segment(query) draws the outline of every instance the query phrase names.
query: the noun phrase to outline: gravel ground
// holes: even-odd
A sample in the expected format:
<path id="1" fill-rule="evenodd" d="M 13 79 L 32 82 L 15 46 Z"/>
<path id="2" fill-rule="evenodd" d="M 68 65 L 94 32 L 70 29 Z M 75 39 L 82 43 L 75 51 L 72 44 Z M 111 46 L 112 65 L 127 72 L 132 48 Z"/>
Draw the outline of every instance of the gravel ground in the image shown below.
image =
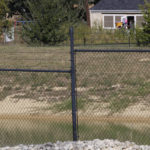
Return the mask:
<path id="1" fill-rule="evenodd" d="M 117 140 L 103 140 L 95 139 L 97 140 L 90 141 L 86 141 L 70 142 L 72 141 L 64 142 L 59 142 L 52 144 L 54 143 L 49 143 L 37 145 L 20 145 L 13 147 L 6 147 L 0 148 L 0 150 L 150 150 L 150 146 L 146 145 L 136 145 L 135 143 L 127 141 L 125 142 L 120 142 Z"/>

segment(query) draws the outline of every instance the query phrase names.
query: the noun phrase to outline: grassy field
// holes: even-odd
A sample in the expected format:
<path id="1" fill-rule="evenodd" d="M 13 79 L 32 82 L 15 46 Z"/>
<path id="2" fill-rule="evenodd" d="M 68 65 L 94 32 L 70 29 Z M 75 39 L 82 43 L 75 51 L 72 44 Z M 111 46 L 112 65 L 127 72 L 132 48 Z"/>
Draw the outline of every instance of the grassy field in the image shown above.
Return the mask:
<path id="1" fill-rule="evenodd" d="M 68 141 L 72 140 L 72 127 L 71 122 L 56 122 L 48 120 L 36 120 L 32 119 L 34 120 L 1 120 L 0 127 L 0 146 L 4 146 L 8 145 L 12 146 L 17 145 L 21 143 L 24 144 L 37 144 L 49 142 L 56 142 L 56 140 L 63 141 Z M 80 140 L 85 140 L 102 139 L 100 140 L 107 139 L 117 139 L 120 141 L 133 141 L 137 144 L 144 144 L 150 145 L 149 137 L 150 131 L 149 132 L 150 127 L 150 126 L 149 126 L 145 124 L 133 124 L 131 125 L 136 127 L 135 128 L 131 128 L 130 124 L 121 124 L 105 122 L 98 123 L 98 124 L 94 123 L 90 124 L 91 123 L 80 122 L 79 129 L 79 134 Z"/>
<path id="2" fill-rule="evenodd" d="M 81 53 L 77 53 L 76 56 L 77 84 L 78 97 L 79 109 L 83 109 L 89 105 L 96 106 L 92 109 L 98 109 L 99 105 L 106 103 L 111 111 L 111 113 L 121 111 L 133 104 L 139 102 L 149 102 L 150 86 L 150 54 L 148 53 Z M 42 101 L 46 100 L 56 102 L 62 102 L 55 105 L 54 108 L 59 111 L 65 111 L 71 109 L 70 95 L 70 75 L 63 73 L 31 73 L 9 72 L 0 72 L 0 77 L 1 91 L 0 100 L 4 100 L 8 96 L 15 93 L 26 93 L 23 95 L 15 95 L 14 98 L 22 99 L 29 98 L 35 99 L 38 101 Z M 16 45 L 8 46 L 0 46 L 0 68 L 5 68 L 38 69 L 63 70 L 70 70 L 70 56 L 69 47 L 31 47 Z M 96 48 L 109 49 L 105 47 L 96 46 L 94 47 L 85 47 L 83 48 L 98 49 Z M 120 46 L 115 48 L 118 49 L 122 49 Z M 131 48 L 135 50 L 135 47 Z M 112 47 L 113 50 L 115 47 Z M 61 108 L 60 106 L 64 106 Z"/>
<path id="3" fill-rule="evenodd" d="M 135 122 L 138 117 L 149 117 L 150 95 L 150 53 L 77 53 L 76 56 L 77 91 L 79 115 L 79 124 L 80 140 L 88 140 L 96 138 L 104 139 L 109 138 L 118 139 L 122 141 L 129 140 L 134 141 L 139 144 L 149 144 L 149 126 L 144 126 L 144 122 L 142 125 L 138 124 L 128 125 L 127 124 L 113 123 L 116 121 L 107 122 L 103 121 L 98 123 L 94 121 L 94 115 L 96 117 L 105 115 L 107 117 L 124 113 L 129 107 L 129 116 L 131 115 L 135 116 Z M 14 103 L 31 99 L 40 102 L 46 102 L 53 105 L 43 108 L 44 111 L 51 110 L 57 115 L 61 114 L 65 115 L 69 113 L 71 117 L 71 106 L 70 87 L 71 83 L 69 74 L 63 73 L 32 73 L 10 72 L 0 72 L 0 101 L 3 102 L 11 96 L 11 100 L 15 99 Z M 40 69 L 61 70 L 70 70 L 70 54 L 69 47 L 65 46 L 53 47 L 29 47 L 21 45 L 0 46 L 0 68 Z M 14 119 L 9 119 L 1 121 L 0 126 L 1 130 L 0 135 L 0 145 L 12 145 L 22 143 L 41 143 L 49 141 L 63 140 L 72 140 L 72 133 L 71 118 L 69 123 L 59 122 L 55 121 L 49 122 L 49 120 L 43 122 L 37 119 L 35 122 L 29 121 L 25 123 L 21 119 L 17 124 Z M 127 49 L 127 47 L 118 46 L 103 46 L 98 45 L 94 46 L 78 47 L 75 48 L 96 49 Z M 91 116 L 90 121 L 84 120 L 84 116 L 87 117 Z M 22 128 L 23 124 L 27 125 L 28 128 Z M 40 130 L 40 136 L 35 134 Z M 145 115 L 144 111 L 148 111 L 148 115 Z M 26 135 L 21 138 L 17 138 L 24 134 Z M 138 48 L 133 46 L 131 49 Z M 10 130 L 10 126 L 10 124 L 13 129 Z M 143 108 L 139 107 L 136 106 L 143 106 Z M 11 124 L 7 122 L 12 121 Z M 137 126 L 141 128 L 134 128 Z"/>
<path id="4" fill-rule="evenodd" d="M 114 112 L 119 111 L 128 107 L 128 106 L 140 101 L 145 101 L 149 102 L 150 86 L 150 81 L 149 83 L 150 75 L 149 69 L 150 65 L 150 53 L 117 53 L 119 54 L 111 53 L 77 53 L 77 81 L 78 87 L 84 87 L 85 91 L 81 93 L 81 97 L 83 98 L 82 94 L 84 94 L 85 99 L 90 99 L 93 103 L 94 99 L 97 103 L 101 102 L 110 103 L 109 108 Z M 80 91 L 78 95 L 80 95 Z"/>
<path id="5" fill-rule="evenodd" d="M 78 44 L 86 45 L 87 44 L 102 44 L 123 43 L 128 43 L 130 39 L 131 44 L 132 43 L 136 43 L 136 37 L 135 32 L 131 30 L 129 34 L 129 30 L 122 29 L 114 30 L 104 30 L 101 26 L 97 27 L 91 29 L 87 24 L 81 23 L 79 25 L 74 28 L 75 42 Z"/>
<path id="6" fill-rule="evenodd" d="M 2 90 L 1 93 L 0 99 L 2 100 L 7 96 L 13 93 L 24 92 L 27 94 L 23 96 L 15 96 L 15 98 L 34 98 L 38 100 L 39 100 L 39 94 L 41 98 L 43 94 L 44 96 L 43 98 L 48 100 L 48 97 L 46 99 L 46 96 L 52 96 L 54 100 L 58 99 L 55 97 L 61 96 L 61 100 L 64 95 L 66 96 L 70 95 L 69 91 L 67 90 L 62 92 L 62 91 L 53 90 L 53 88 L 58 87 L 70 87 L 70 76 L 69 74 L 47 73 L 30 73 L 10 72 L 0 72 L 0 81 Z M 33 47 L 11 46 L 2 46 L 4 47 L 0 47 L 0 68 L 6 68 L 10 69 L 10 68 L 14 69 L 18 68 L 23 69 L 36 69 L 57 70 L 70 70 L 70 62 L 69 48 L 67 47 L 50 47 L 52 48 L 44 47 L 39 47 L 41 48 Z"/>

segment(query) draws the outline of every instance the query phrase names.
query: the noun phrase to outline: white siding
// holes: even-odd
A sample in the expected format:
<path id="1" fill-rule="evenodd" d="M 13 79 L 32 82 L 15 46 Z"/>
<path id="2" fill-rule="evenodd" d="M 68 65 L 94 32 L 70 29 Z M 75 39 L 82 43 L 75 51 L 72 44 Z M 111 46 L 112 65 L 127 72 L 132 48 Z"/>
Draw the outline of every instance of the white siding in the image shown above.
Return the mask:
<path id="1" fill-rule="evenodd" d="M 102 26 L 102 21 L 103 15 L 101 13 L 97 12 L 91 12 L 90 10 L 90 21 L 91 27 L 93 27 L 98 26 L 96 27 L 101 26 Z"/>
<path id="2" fill-rule="evenodd" d="M 121 17 L 134 16 L 135 27 L 137 24 L 139 25 L 141 21 L 141 16 L 144 16 L 141 14 L 103 14 L 98 11 L 90 11 L 90 19 L 91 27 L 100 26 L 101 26 L 105 29 L 116 29 L 116 23 L 118 20 L 119 15 Z M 104 24 L 105 24 L 104 21 L 104 16 L 113 16 L 113 27 L 105 27 Z M 139 22 L 136 22 L 137 21 Z"/>

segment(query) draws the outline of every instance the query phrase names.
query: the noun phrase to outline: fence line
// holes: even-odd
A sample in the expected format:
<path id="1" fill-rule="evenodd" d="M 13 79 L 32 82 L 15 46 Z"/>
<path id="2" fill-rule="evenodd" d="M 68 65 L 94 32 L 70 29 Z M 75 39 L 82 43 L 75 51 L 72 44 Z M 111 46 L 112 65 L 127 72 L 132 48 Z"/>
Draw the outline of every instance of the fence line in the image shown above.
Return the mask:
<path id="1" fill-rule="evenodd" d="M 149 53 L 150 55 L 150 50 L 148 49 L 113 49 L 115 50 L 111 49 L 108 50 L 104 49 L 93 49 L 90 47 L 85 47 L 85 49 L 79 49 L 74 48 L 74 52 L 73 54 L 78 58 L 76 59 L 80 59 L 80 63 L 84 63 L 83 62 L 85 60 L 84 69 L 83 67 L 78 73 L 79 77 L 82 70 L 82 74 L 83 72 L 82 80 L 86 80 L 85 83 L 86 81 L 85 85 L 89 80 L 90 82 L 90 75 L 92 76 L 92 73 L 88 76 L 87 74 L 88 70 L 85 70 L 85 73 L 84 70 L 85 68 L 89 66 L 92 72 L 93 71 L 92 69 L 96 66 L 93 66 L 92 68 L 92 62 L 87 62 L 90 60 L 84 58 L 84 57 L 87 53 L 91 53 L 89 55 L 92 53 L 103 53 L 108 54 L 112 53 L 117 54 L 125 53 L 123 54 L 130 53 L 138 53 L 139 55 L 145 53 Z M 85 97 L 85 98 L 88 104 L 88 98 L 87 100 L 88 95 L 89 94 L 85 91 L 88 90 L 88 87 L 86 87 L 83 89 Z M 82 100 L 79 100 L 83 98 L 79 97 L 79 93 L 76 99 L 77 103 L 79 102 L 77 101 L 81 101 Z M 75 70 L 77 70 L 79 63 L 77 62 L 75 62 Z M 117 84 L 112 86 L 112 90 L 113 88 L 117 88 L 121 85 Z M 77 84 L 76 88 L 76 92 L 77 92 L 79 87 Z M 78 120 L 79 125 L 80 127 L 80 120 Z M 78 132 L 78 136 L 80 133 L 80 129 Z M 147 58 L 146 60 L 149 61 L 150 59 Z M 127 75 L 126 74 L 125 72 L 123 76 Z M 134 75 L 134 76 L 138 74 L 133 73 Z M 108 80 L 110 80 L 110 77 L 108 77 Z M 118 133 L 119 131 L 119 125 L 118 127 Z M 129 48 L 130 46 L 130 41 L 129 43 Z M 77 128 L 79 128 L 77 123 Z M 96 100 L 96 97 L 92 98 L 94 99 L 95 98 Z M 70 36 L 74 36 L 73 34 Z M 82 62 L 82 60 L 83 58 L 84 60 Z M 117 62 L 118 64 L 121 62 Z M 96 77 L 100 76 L 100 74 Z M 105 84 L 109 84 L 111 83 L 107 83 Z M 116 102 L 114 102 L 114 106 L 115 104 Z M 91 136 L 91 137 L 93 136 L 89 135 L 87 136 Z M 77 56 L 75 55 L 80 54 Z M 72 41 L 70 42 L 75 42 L 73 41 Z M 135 69 L 134 67 L 133 71 Z M 119 73 L 122 74 L 122 72 Z M 142 75 L 144 73 L 143 71 Z M 80 82 L 82 82 L 81 79 Z M 143 85 L 145 83 L 144 81 Z M 95 87 L 96 86 L 92 85 L 93 86 Z M 90 90 L 95 90 L 93 89 L 92 89 Z M 103 92 L 101 91 L 100 91 L 98 92 Z M 126 99 L 123 100 L 126 101 Z M 99 102 L 99 100 L 96 101 Z M 95 62 L 94 65 L 96 64 Z M 96 70 L 95 71 L 99 71 L 97 70 Z M 89 89 L 91 88 L 90 86 Z M 94 61 L 93 59 L 92 61 Z M 77 79 L 78 77 L 77 75 Z M 134 82 L 133 84 L 135 84 Z M 143 90 L 142 88 L 141 90 Z M 117 99 L 115 100 L 117 101 Z M 85 140 L 84 138 L 83 140 Z M 147 138 L 146 140 L 148 140 Z M 136 63 L 137 65 L 137 62 Z M 141 66 L 141 63 L 140 64 Z M 120 127 L 121 129 L 121 126 Z M 105 134 L 105 131 L 104 132 Z M 91 133 L 92 135 L 92 132 Z M 81 136 L 82 138 L 82 135 Z"/>
<path id="2" fill-rule="evenodd" d="M 0 72 L 28 72 L 45 73 L 66 73 L 70 74 L 71 84 L 71 89 L 70 93 L 71 91 L 72 105 L 72 116 L 73 138 L 74 141 L 77 141 L 77 121 L 76 110 L 77 112 L 76 105 L 77 105 L 76 102 L 76 83 L 75 79 L 76 79 L 75 69 L 75 65 L 74 50 L 74 45 L 73 40 L 74 42 L 73 35 L 73 28 L 71 28 L 70 31 L 70 55 L 71 59 L 70 64 L 70 70 L 50 70 L 34 69 L 12 69 L 4 68 L 0 68 Z M 18 53 L 22 53 L 22 52 L 17 52 Z M 44 53 L 42 52 L 37 52 L 40 53 Z M 12 53 L 14 52 L 10 52 L 8 53 Z M 28 53 L 27 52 L 23 52 L 24 53 Z M 29 53 L 33 53 L 31 52 L 29 52 Z"/>
<path id="3" fill-rule="evenodd" d="M 86 52 L 91 53 L 89 52 L 93 53 L 97 52 L 106 53 L 130 53 L 128 52 L 135 53 L 143 53 L 150 52 L 150 50 L 143 50 L 145 49 L 139 50 L 135 50 L 137 49 L 133 50 L 132 49 L 130 50 L 120 50 L 122 49 L 118 50 L 98 50 L 92 49 L 94 50 L 90 49 L 86 50 L 88 49 L 76 49 L 73 51 L 78 52 Z"/>
<path id="4" fill-rule="evenodd" d="M 27 69 L 0 69 L 0 71 L 5 72 L 42 72 L 49 73 L 47 72 L 52 73 L 69 73 L 72 71 L 68 70 L 41 70 Z"/>
<path id="5" fill-rule="evenodd" d="M 68 79 L 71 83 L 71 90 L 70 87 L 68 88 L 71 95 L 71 107 L 70 105 L 72 112 L 72 121 L 71 125 L 72 129 L 72 133 L 73 141 L 75 141 L 79 140 L 80 129 L 79 131 L 80 122 L 78 114 L 79 107 L 78 104 L 78 100 L 79 96 L 77 92 L 79 91 L 78 87 L 77 82 L 78 75 L 81 76 L 82 73 L 82 76 L 83 80 L 90 80 L 89 77 L 93 75 L 93 72 L 95 71 L 97 73 L 99 67 L 94 69 L 98 69 L 93 71 L 93 70 L 92 69 L 97 65 L 93 66 L 92 66 L 92 62 L 88 62 L 89 61 L 87 58 L 85 59 L 87 64 L 83 64 L 83 68 L 82 72 L 79 72 L 80 74 L 77 74 L 78 62 L 76 61 L 80 56 L 80 61 L 82 62 L 84 61 L 82 57 L 84 57 L 83 55 L 88 53 L 92 54 L 93 53 L 105 53 L 106 55 L 112 53 L 118 54 L 123 53 L 137 53 L 141 54 L 146 53 L 150 53 L 150 49 L 132 49 L 108 50 L 87 48 L 86 46 L 86 49 L 76 49 L 75 46 L 74 32 L 73 28 L 70 28 L 70 58 L 69 62 L 70 62 L 69 67 L 71 67 L 67 70 L 59 70 L 35 69 L 19 69 L 0 68 L 0 72 L 26 72 L 45 73 L 65 73 L 70 75 Z M 104 85 L 99 89 L 95 92 L 99 93 L 104 91 L 101 91 L 102 89 L 107 91 L 108 89 L 109 91 L 109 87 L 104 87 L 107 85 L 110 86 L 111 87 L 110 91 L 116 88 L 116 89 L 120 87 L 120 85 L 118 84 L 111 86 L 111 81 L 104 81 L 106 85 Z M 126 74 L 126 70 L 122 69 L 122 67 L 119 63 L 120 59 L 119 61 L 113 64 L 114 66 L 118 64 L 120 65 L 119 67 L 125 72 L 119 72 L 120 70 L 116 73 L 115 78 L 117 80 L 119 75 L 120 79 L 119 77 L 120 81 L 123 77 L 119 74 L 124 74 L 123 76 L 127 75 Z M 109 66 L 110 72 L 104 72 L 105 75 L 106 74 L 110 74 L 107 76 L 104 75 L 104 78 L 107 78 L 111 80 L 109 75 L 113 75 L 111 73 L 112 69 L 109 63 L 105 66 L 101 66 L 100 70 L 101 69 Z M 98 84 L 97 82 L 93 87 L 82 89 L 81 88 L 81 92 L 84 91 L 87 99 L 89 93 L 86 93 L 86 90 L 95 90 L 94 88 L 100 84 L 100 80 Z M 91 65 L 91 69 L 90 71 L 92 71 L 90 75 L 88 74 L 87 77 L 85 71 L 84 70 L 88 65 L 88 64 Z M 133 69 L 128 70 L 127 74 L 128 73 L 132 74 L 131 75 L 135 74 L 134 77 L 136 76 L 136 69 L 135 72 L 130 72 L 135 70 L 134 65 Z M 97 76 L 95 75 L 94 79 L 96 79 L 99 77 L 103 80 L 103 77 L 101 73 Z M 145 82 L 143 83 L 146 88 L 149 88 L 149 84 L 148 86 Z M 101 61 L 99 58 L 97 60 L 94 56 L 94 61 L 100 60 Z M 10 87 L 3 87 L 7 89 L 8 91 Z M 99 102 L 99 100 L 97 100 L 94 96 L 95 100 L 95 101 Z M 76 55 L 80 53 L 81 55 L 79 56 Z M 51 94 L 48 88 L 47 91 Z M 94 63 L 98 65 L 99 62 Z M 144 94 L 149 92 L 147 90 Z M 39 52 L 36 53 L 44 53 L 44 52 Z M 7 84 L 9 84 L 9 81 L 7 81 Z M 130 91 L 126 91 L 130 94 Z M 129 84 L 132 84 L 130 81 L 129 82 Z M 20 97 L 24 95 L 19 95 Z M 16 52 L 19 53 L 23 53 L 21 52 Z M 47 52 L 45 53 L 50 53 L 51 52 Z M 133 84 L 136 85 L 136 82 Z M 10 54 L 12 53 L 14 52 L 10 52 Z M 34 52 L 30 52 L 28 53 L 32 53 Z M 33 79 L 35 78 L 33 75 Z M 46 76 L 44 76 L 45 80 Z M 35 83 L 33 84 L 37 84 L 39 83 Z M 104 63 L 103 60 L 102 63 Z M 99 72 L 102 73 L 104 73 L 103 72 Z M 15 79 L 18 80 L 18 78 Z M 150 60 L 149 58 L 148 61 Z M 137 63 L 136 61 L 135 64 Z M 96 82 L 98 81 L 93 81 Z M 94 95 L 92 92 L 91 93 Z M 53 93 L 56 94 L 58 93 Z"/>

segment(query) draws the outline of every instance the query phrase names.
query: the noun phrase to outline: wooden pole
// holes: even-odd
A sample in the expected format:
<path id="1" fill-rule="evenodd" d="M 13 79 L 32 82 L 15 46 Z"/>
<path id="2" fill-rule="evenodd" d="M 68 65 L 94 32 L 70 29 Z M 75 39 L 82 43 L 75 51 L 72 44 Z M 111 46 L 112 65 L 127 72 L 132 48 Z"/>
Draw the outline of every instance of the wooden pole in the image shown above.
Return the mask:
<path id="1" fill-rule="evenodd" d="M 89 6 L 88 0 L 86 0 L 86 11 L 87 23 L 89 27 L 90 25 L 90 19 Z"/>

